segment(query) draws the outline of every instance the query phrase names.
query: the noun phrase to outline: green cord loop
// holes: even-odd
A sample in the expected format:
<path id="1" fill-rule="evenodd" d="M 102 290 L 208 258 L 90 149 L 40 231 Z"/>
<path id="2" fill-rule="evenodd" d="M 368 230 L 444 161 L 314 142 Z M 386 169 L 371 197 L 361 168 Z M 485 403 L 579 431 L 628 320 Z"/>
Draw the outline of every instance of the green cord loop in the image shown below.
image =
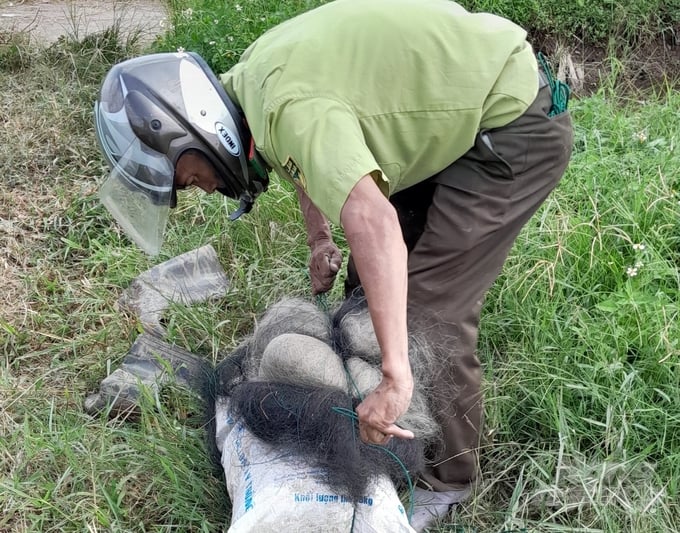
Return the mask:
<path id="1" fill-rule="evenodd" d="M 328 300 L 327 295 L 327 293 L 318 293 L 315 298 L 316 298 L 316 304 L 318 308 L 326 314 L 328 314 L 329 310 Z"/>
<path id="2" fill-rule="evenodd" d="M 413 483 L 409 474 L 408 470 L 399 457 L 386 447 L 379 445 L 369 444 L 369 446 L 377 448 L 389 455 L 399 466 L 404 474 L 408 486 L 409 498 L 409 508 L 407 512 L 407 516 L 410 523 L 414 509 L 414 490 Z M 353 437 L 356 442 L 357 435 L 358 415 L 354 410 L 335 406 L 330 409 L 340 415 L 348 418 L 355 422 L 353 425 Z M 328 314 L 328 308 L 327 293 L 321 293 L 316 295 L 316 304 L 318 308 Z M 360 400 L 363 399 L 358 388 L 346 366 L 344 365 L 348 383 L 356 392 Z M 352 518 L 352 525 L 350 531 L 354 530 L 354 523 L 356 516 L 356 508 Z"/>
<path id="3" fill-rule="evenodd" d="M 407 516 L 410 523 L 414 509 L 414 489 L 412 481 L 407 468 L 396 454 L 384 446 L 373 444 L 367 444 L 370 446 L 381 450 L 387 454 L 398 464 L 402 471 L 407 482 L 409 495 L 409 508 L 407 512 Z M 331 407 L 332 411 L 343 416 L 345 416 L 358 423 L 358 416 L 356 412 L 350 409 L 339 407 Z"/>
<path id="4" fill-rule="evenodd" d="M 545 56 L 540 52 L 538 52 L 536 57 L 538 62 L 546 77 L 552 93 L 552 104 L 548 114 L 549 118 L 566 111 L 567 109 L 571 90 L 569 86 L 555 77 Z"/>

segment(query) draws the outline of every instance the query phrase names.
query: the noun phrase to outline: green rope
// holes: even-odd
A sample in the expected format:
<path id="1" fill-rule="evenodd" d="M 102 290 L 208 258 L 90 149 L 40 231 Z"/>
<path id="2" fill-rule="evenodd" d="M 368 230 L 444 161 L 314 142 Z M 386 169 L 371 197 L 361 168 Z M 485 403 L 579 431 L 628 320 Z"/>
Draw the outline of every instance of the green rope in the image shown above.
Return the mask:
<path id="1" fill-rule="evenodd" d="M 328 302 L 327 293 L 320 293 L 316 295 L 316 306 L 326 314 L 330 313 L 329 312 L 329 307 Z"/>
<path id="2" fill-rule="evenodd" d="M 408 471 L 403 463 L 396 454 L 387 448 L 383 446 L 374 444 L 369 444 L 369 446 L 374 447 L 380 449 L 387 454 L 393 459 L 395 460 L 402 470 L 408 486 L 409 500 L 409 508 L 407 512 L 407 517 L 410 524 L 412 518 L 414 509 L 414 489 L 412 481 Z"/>
<path id="3" fill-rule="evenodd" d="M 318 293 L 315 297 L 315 302 L 318 308 L 322 311 L 327 315 L 329 314 L 329 307 L 327 293 Z M 311 282 L 311 275 L 308 267 L 303 269 L 309 281 Z"/>
<path id="4" fill-rule="evenodd" d="M 403 472 L 408 485 L 409 495 L 409 508 L 407 516 L 410 523 L 414 509 L 414 488 L 408 470 L 399 457 L 390 450 L 381 445 L 369 444 L 369 446 L 376 447 L 389 455 L 394 460 L 395 460 Z M 343 416 L 345 416 L 358 423 L 358 416 L 354 410 L 341 407 L 332 407 L 332 411 Z M 329 307 L 327 297 L 327 293 L 321 293 L 316 295 L 316 306 L 328 315 Z M 347 378 L 350 388 L 354 388 L 359 399 L 363 400 L 358 387 L 347 368 L 344 364 Z M 357 438 L 357 424 L 353 424 L 353 436 L 355 443 Z M 353 531 L 356 514 L 356 508 L 353 514 L 351 527 L 350 531 Z"/>
<path id="5" fill-rule="evenodd" d="M 364 399 L 358 386 L 354 379 L 349 371 L 345 362 L 343 364 L 345 371 L 347 381 L 350 389 L 354 389 L 357 398 L 362 401 Z"/>
<path id="6" fill-rule="evenodd" d="M 330 408 L 336 413 L 354 420 L 358 420 L 356 413 L 352 410 L 346 408 L 333 406 L 335 407 Z M 354 531 L 354 527 L 356 516 L 357 510 L 355 505 L 353 511 L 352 517 L 352 521 L 349 532 L 351 533 Z M 356 432 L 357 427 L 356 424 L 352 424 L 353 436 L 353 440 L 356 444 L 357 437 Z"/>
<path id="7" fill-rule="evenodd" d="M 331 410 L 336 413 L 349 418 L 355 421 L 358 421 L 358 416 L 354 410 L 349 409 L 341 407 L 332 407 Z"/>
<path id="8" fill-rule="evenodd" d="M 398 464 L 402 471 L 407 482 L 409 495 L 409 508 L 407 512 L 407 516 L 410 523 L 414 509 L 414 489 L 412 481 L 407 468 L 396 454 L 384 446 L 375 444 L 367 444 L 370 446 L 381 450 L 390 456 Z M 358 422 L 358 416 L 355 411 L 341 407 L 332 407 L 331 409 L 336 413 L 349 418 L 354 421 Z"/>
<path id="9" fill-rule="evenodd" d="M 540 52 L 538 52 L 536 57 L 538 62 L 542 69 L 546 77 L 552 93 L 552 104 L 548 116 L 552 117 L 566 111 L 571 91 L 568 85 L 555 77 L 545 56 Z"/>

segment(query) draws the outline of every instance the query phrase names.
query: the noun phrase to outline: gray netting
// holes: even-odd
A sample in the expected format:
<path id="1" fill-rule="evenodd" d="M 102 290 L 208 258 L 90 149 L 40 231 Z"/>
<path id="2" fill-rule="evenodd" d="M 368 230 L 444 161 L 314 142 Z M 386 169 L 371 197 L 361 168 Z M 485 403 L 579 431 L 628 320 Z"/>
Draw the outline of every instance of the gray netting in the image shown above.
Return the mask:
<path id="1" fill-rule="evenodd" d="M 397 486 L 405 482 L 407 476 L 415 476 L 423 468 L 423 454 L 421 441 L 392 438 L 385 447 L 362 443 L 354 418 L 348 415 L 359 402 L 341 390 L 333 387 L 293 385 L 289 383 L 250 381 L 241 383 L 233 389 L 230 399 L 230 410 L 234 418 L 242 420 L 246 427 L 262 441 L 276 445 L 282 450 L 300 457 L 317 469 L 319 479 L 339 494 L 356 503 L 365 496 L 369 481 L 385 474 L 389 475 Z"/>
<path id="2" fill-rule="evenodd" d="M 425 331 L 410 323 L 409 354 L 415 385 L 411 404 L 397 424 L 414 432 L 415 440 L 390 439 L 398 461 L 383 450 L 379 461 L 374 455 L 374 450 L 359 439 L 355 419 L 348 415 L 381 380 L 380 351 L 373 329 L 365 299 L 358 293 L 349 297 L 329 316 L 310 302 L 295 298 L 283 300 L 269 308 L 256 325 L 253 335 L 244 341 L 218 368 L 217 395 L 231 396 L 231 414 L 242 419 L 250 431 L 262 440 L 281 446 L 287 452 L 299 454 L 320 468 L 325 482 L 354 500 L 373 476 L 387 473 L 396 481 L 404 481 L 404 467 L 413 476 L 423 467 L 425 449 L 430 454 L 442 445 L 441 430 L 433 415 L 435 406 L 444 403 L 433 397 L 433 379 L 448 366 L 439 363 L 450 358 L 453 345 L 434 347 L 427 342 Z M 332 407 L 344 407 L 344 415 L 334 411 Z"/>
<path id="3" fill-rule="evenodd" d="M 249 356 L 244 370 L 249 379 L 256 378 L 259 372 L 260 361 L 268 345 L 274 338 L 286 333 L 295 333 L 315 338 L 331 345 L 331 334 L 330 323 L 326 315 L 312 303 L 301 299 L 291 298 L 282 300 L 271 306 L 256 324 L 253 335 L 248 344 Z"/>

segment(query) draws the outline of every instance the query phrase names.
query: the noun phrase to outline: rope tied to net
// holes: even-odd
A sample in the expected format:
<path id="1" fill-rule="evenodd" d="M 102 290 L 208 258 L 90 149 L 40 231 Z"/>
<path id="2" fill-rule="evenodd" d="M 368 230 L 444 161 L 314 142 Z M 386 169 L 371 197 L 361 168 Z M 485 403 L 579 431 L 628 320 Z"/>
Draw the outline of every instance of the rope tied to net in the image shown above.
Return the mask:
<path id="1" fill-rule="evenodd" d="M 407 514 L 409 523 L 412 517 L 414 508 L 414 487 L 408 470 L 400 458 L 385 446 L 374 444 L 366 444 L 369 446 L 380 450 L 392 458 L 398 465 L 402 471 L 408 486 L 409 500 L 409 508 Z M 354 426 L 355 430 L 359 421 L 357 413 L 353 410 L 341 407 L 333 407 L 332 410 L 336 413 L 349 418 L 355 422 Z"/>
<path id="2" fill-rule="evenodd" d="M 567 110 L 571 90 L 569 86 L 554 76 L 553 72 L 546 58 L 541 52 L 538 52 L 536 56 L 539 64 L 544 73 L 551 91 L 552 97 L 552 104 L 548 114 L 549 118 L 564 112 Z"/>
<path id="3" fill-rule="evenodd" d="M 410 523 L 414 509 L 414 487 L 408 469 L 400 458 L 393 452 L 386 447 L 381 445 L 367 443 L 368 446 L 380 450 L 396 462 L 403 474 L 408 486 L 409 502 L 409 508 L 407 512 L 407 516 Z M 331 408 L 335 413 L 348 418 L 354 422 L 353 427 L 353 436 L 356 442 L 359 417 L 354 410 L 342 407 L 335 406 Z M 318 293 L 315 298 L 315 303 L 318 308 L 327 315 L 329 314 L 329 306 L 327 293 Z M 347 367 L 346 361 L 343 361 L 347 380 L 350 388 L 355 390 L 356 394 L 360 400 L 363 400 L 363 396 Z M 352 519 L 352 524 L 350 531 L 354 530 L 354 523 L 356 516 L 356 509 Z"/>
<path id="4" fill-rule="evenodd" d="M 315 298 L 315 302 L 318 308 L 327 315 L 329 314 L 329 307 L 327 293 L 323 292 L 317 294 Z"/>

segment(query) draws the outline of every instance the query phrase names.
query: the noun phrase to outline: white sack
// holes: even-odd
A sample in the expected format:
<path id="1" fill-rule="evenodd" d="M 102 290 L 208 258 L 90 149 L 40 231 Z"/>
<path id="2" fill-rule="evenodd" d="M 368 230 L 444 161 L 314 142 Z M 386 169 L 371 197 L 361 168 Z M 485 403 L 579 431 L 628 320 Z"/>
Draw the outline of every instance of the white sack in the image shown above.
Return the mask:
<path id="1" fill-rule="evenodd" d="M 218 447 L 222 452 L 222 460 L 227 488 L 232 502 L 232 518 L 229 533 L 284 533 L 288 532 L 361 533 L 415 533 L 408 523 L 407 516 L 392 482 L 388 477 L 382 477 L 370 485 L 366 496 L 355 507 L 348 501 L 317 480 L 315 469 L 298 458 L 283 453 L 253 436 L 242 423 L 229 419 L 227 412 L 228 405 L 226 399 L 218 399 L 216 406 L 216 434 Z"/>

